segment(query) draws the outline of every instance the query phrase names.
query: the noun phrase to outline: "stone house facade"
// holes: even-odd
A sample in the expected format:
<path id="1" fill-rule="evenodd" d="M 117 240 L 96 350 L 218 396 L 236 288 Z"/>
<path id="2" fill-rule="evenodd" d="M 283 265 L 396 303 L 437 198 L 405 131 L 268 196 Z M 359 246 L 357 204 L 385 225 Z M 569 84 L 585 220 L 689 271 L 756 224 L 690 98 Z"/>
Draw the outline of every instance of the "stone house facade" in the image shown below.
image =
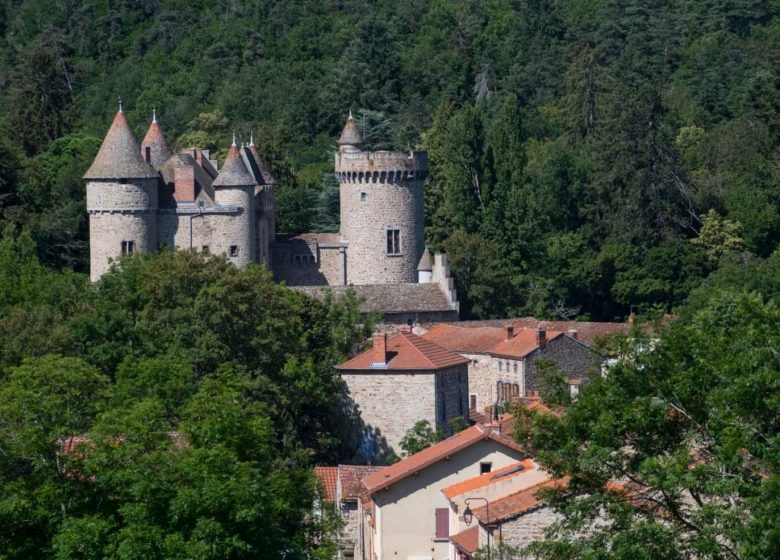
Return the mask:
<path id="1" fill-rule="evenodd" d="M 406 432 L 420 420 L 425 420 L 446 435 L 452 434 L 450 422 L 457 417 L 468 417 L 467 395 L 468 391 L 468 360 L 409 332 L 401 332 L 388 339 L 386 332 L 373 335 L 373 347 L 336 368 L 348 388 L 349 396 L 357 407 L 363 425 L 360 459 L 372 463 L 381 462 L 392 454 L 401 455 L 400 443 Z"/>

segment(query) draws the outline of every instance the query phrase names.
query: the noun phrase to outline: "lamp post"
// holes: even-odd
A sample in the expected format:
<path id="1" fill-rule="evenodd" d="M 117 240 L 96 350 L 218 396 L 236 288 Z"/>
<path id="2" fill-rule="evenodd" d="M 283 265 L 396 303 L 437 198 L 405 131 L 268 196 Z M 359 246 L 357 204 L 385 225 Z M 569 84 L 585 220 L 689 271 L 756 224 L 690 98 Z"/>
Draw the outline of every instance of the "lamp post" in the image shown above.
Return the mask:
<path id="1" fill-rule="evenodd" d="M 489 501 L 483 497 L 471 497 L 465 499 L 466 509 L 464 510 L 463 517 L 467 526 L 470 526 L 473 518 L 473 512 L 469 506 L 469 502 L 475 500 L 480 500 L 485 502 L 486 512 L 487 540 L 487 559 L 491 560 L 490 535 L 490 526 Z"/>

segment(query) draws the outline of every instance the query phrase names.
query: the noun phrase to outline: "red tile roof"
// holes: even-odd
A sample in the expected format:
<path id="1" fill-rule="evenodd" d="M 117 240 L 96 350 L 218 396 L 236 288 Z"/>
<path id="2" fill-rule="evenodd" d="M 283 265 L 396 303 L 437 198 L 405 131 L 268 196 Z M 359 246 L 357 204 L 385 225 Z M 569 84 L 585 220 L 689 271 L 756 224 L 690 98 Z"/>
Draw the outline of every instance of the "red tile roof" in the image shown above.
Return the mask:
<path id="1" fill-rule="evenodd" d="M 369 493 L 373 494 L 379 490 L 387 488 L 400 481 L 428 467 L 481 441 L 490 439 L 520 453 L 524 453 L 519 444 L 510 438 L 492 432 L 484 426 L 477 424 L 458 433 L 386 468 L 382 471 L 366 477 L 363 482 Z"/>
<path id="2" fill-rule="evenodd" d="M 315 466 L 315 474 L 321 482 L 325 493 L 325 497 L 326 501 L 333 502 L 336 498 L 336 492 L 338 476 L 338 467 L 332 466 Z"/>
<path id="3" fill-rule="evenodd" d="M 529 329 L 524 329 L 519 332 L 510 340 L 505 340 L 488 350 L 490 354 L 504 357 L 517 358 L 522 358 L 539 348 L 537 337 L 537 328 Z M 545 335 L 548 341 L 552 340 L 564 334 L 558 331 L 546 331 Z"/>
<path id="4" fill-rule="evenodd" d="M 628 334 L 631 327 L 630 323 L 610 322 L 557 321 L 538 321 L 534 317 L 517 319 L 514 323 L 515 329 L 520 329 L 524 328 L 535 329 L 540 325 L 544 328 L 555 331 L 567 333 L 570 331 L 576 331 L 576 339 L 590 347 L 594 346 L 598 339 L 616 334 Z"/>
<path id="5" fill-rule="evenodd" d="M 499 327 L 478 327 L 466 328 L 442 323 L 435 326 L 422 336 L 424 338 L 453 351 L 468 353 L 484 353 L 506 339 L 506 329 Z"/>
<path id="6" fill-rule="evenodd" d="M 388 360 L 386 368 L 371 368 L 373 361 L 373 348 L 364 352 L 337 367 L 340 370 L 368 370 L 380 372 L 386 369 L 395 370 L 436 370 L 469 363 L 468 359 L 430 341 L 408 332 L 400 332 L 387 341 Z"/>
<path id="7" fill-rule="evenodd" d="M 477 525 L 462 532 L 450 537 L 451 542 L 461 549 L 466 554 L 470 555 L 477 551 L 479 547 L 479 528 Z"/>
<path id="8" fill-rule="evenodd" d="M 458 496 L 466 492 L 470 492 L 493 484 L 499 481 L 504 481 L 522 474 L 536 469 L 534 462 L 529 459 L 511 464 L 503 468 L 474 477 L 454 484 L 443 489 L 442 492 L 447 498 Z"/>
<path id="9" fill-rule="evenodd" d="M 487 508 L 483 506 L 473 510 L 473 514 L 482 524 L 493 524 L 516 516 L 535 508 L 543 503 L 542 499 L 538 497 L 539 492 L 544 489 L 563 486 L 568 482 L 564 479 L 551 479 L 508 496 L 499 499 L 489 503 L 490 518 L 487 517 Z"/>
<path id="10" fill-rule="evenodd" d="M 369 499 L 366 489 L 362 482 L 364 478 L 387 468 L 382 466 L 344 465 L 338 465 L 338 477 L 341 488 L 341 494 L 340 498 L 343 500 L 360 499 L 365 502 Z"/>

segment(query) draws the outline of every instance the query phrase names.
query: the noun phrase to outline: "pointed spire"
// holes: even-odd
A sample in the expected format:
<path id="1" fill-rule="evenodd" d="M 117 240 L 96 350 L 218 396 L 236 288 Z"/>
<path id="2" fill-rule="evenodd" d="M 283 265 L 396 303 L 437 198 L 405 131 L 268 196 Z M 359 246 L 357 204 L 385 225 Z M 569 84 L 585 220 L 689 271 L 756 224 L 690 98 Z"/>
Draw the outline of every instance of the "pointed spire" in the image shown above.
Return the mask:
<path id="1" fill-rule="evenodd" d="M 234 134 L 233 143 L 230 148 L 224 163 L 212 185 L 218 187 L 254 186 L 257 183 L 247 168 L 240 151 L 235 142 L 235 132 Z"/>
<path id="2" fill-rule="evenodd" d="M 121 99 L 119 109 L 92 164 L 84 176 L 85 179 L 141 179 L 158 177 L 156 171 L 148 164 L 143 159 L 140 146 L 130 127 L 122 108 Z"/>
<path id="3" fill-rule="evenodd" d="M 418 264 L 417 268 L 418 272 L 423 271 L 432 271 L 434 263 L 431 255 L 427 246 L 427 244 Z"/>
<path id="4" fill-rule="evenodd" d="M 253 136 L 253 132 L 250 128 L 250 137 L 249 146 L 250 148 L 255 146 L 254 143 Z"/>
<path id="5" fill-rule="evenodd" d="M 350 110 L 349 115 L 338 142 L 339 146 L 351 146 L 360 147 L 363 143 L 363 138 L 353 118 L 351 110 Z"/>
<path id="6" fill-rule="evenodd" d="M 141 144 L 142 152 L 142 157 L 150 163 L 154 168 L 159 170 L 166 161 L 173 155 L 173 151 L 167 142 L 162 132 L 156 116 L 156 108 L 154 108 L 152 121 Z"/>
<path id="7" fill-rule="evenodd" d="M 118 99 L 118 103 L 119 107 L 118 111 L 119 113 L 123 113 L 123 102 L 121 96 L 119 96 Z"/>

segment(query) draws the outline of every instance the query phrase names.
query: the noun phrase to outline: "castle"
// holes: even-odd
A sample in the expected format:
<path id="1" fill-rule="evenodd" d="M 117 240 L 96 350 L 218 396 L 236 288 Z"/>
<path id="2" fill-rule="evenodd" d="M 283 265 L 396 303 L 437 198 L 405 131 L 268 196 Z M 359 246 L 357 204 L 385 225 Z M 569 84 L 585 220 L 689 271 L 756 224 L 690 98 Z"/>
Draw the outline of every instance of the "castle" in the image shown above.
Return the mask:
<path id="1" fill-rule="evenodd" d="M 458 319 L 458 303 L 445 255 L 431 256 L 424 243 L 423 183 L 428 170 L 425 152 L 363 151 L 363 139 L 351 113 L 343 129 L 335 159 L 335 172 L 340 184 L 340 232 L 277 235 L 274 196 L 276 182 L 252 141 L 239 147 L 234 140 L 221 169 L 208 150 L 193 147 L 174 152 L 166 140 L 155 115 L 141 143 L 137 142 L 121 106 L 92 164 L 85 175 L 90 229 L 90 277 L 95 282 L 123 255 L 169 248 L 189 249 L 224 255 L 238 267 L 251 262 L 263 264 L 273 272 L 276 279 L 315 296 L 323 296 L 322 286 L 338 293 L 352 286 L 364 299 L 363 311 L 381 311 L 389 323 Z"/>

